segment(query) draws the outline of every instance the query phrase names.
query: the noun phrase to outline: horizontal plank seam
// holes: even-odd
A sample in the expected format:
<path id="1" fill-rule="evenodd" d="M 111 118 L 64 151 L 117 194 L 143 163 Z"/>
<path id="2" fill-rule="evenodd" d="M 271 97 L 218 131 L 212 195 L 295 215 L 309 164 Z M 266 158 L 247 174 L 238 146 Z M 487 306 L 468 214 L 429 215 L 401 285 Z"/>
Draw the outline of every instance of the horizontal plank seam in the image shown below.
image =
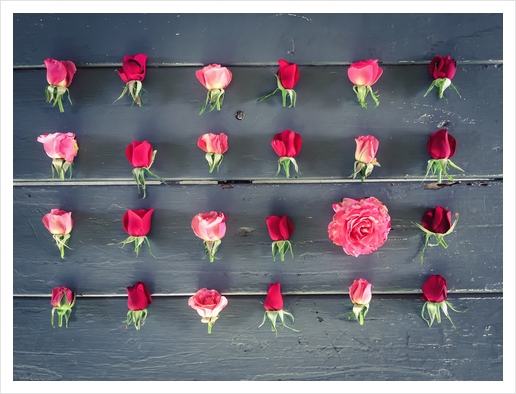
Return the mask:
<path id="1" fill-rule="evenodd" d="M 147 68 L 161 68 L 188 67 L 203 67 L 204 63 L 147 63 Z M 488 59 L 486 60 L 475 60 L 469 61 L 467 60 L 457 61 L 457 65 L 503 65 L 503 60 L 495 59 Z M 429 65 L 432 60 L 424 61 L 401 60 L 397 62 L 379 62 L 380 65 L 389 66 L 425 65 Z M 277 62 L 265 62 L 261 63 L 227 63 L 223 66 L 230 67 L 278 67 Z M 299 67 L 341 66 L 348 66 L 352 64 L 352 62 L 316 62 L 308 64 L 302 63 L 297 63 Z M 76 63 L 77 68 L 111 68 L 116 67 L 120 68 L 123 64 L 119 63 L 97 63 L 87 64 Z M 36 69 L 42 69 L 46 67 L 42 64 L 38 64 L 36 65 L 13 65 L 13 70 Z"/>
<path id="2" fill-rule="evenodd" d="M 226 180 L 208 179 L 201 179 L 162 178 L 170 185 L 176 184 L 180 185 L 233 184 L 296 184 L 361 183 L 359 179 L 353 180 L 345 178 L 315 179 L 289 179 L 291 180 L 269 178 L 249 180 L 243 179 L 230 179 Z M 13 187 L 25 187 L 42 186 L 46 187 L 75 186 L 123 186 L 134 185 L 134 180 L 128 178 L 94 179 L 86 180 L 45 181 L 33 179 L 13 179 Z M 380 179 L 368 180 L 365 183 L 419 182 L 432 183 L 433 179 L 415 178 L 390 178 Z M 456 179 L 459 184 L 463 182 L 499 182 L 503 181 L 503 174 L 496 175 L 472 177 Z M 146 185 L 161 185 L 160 181 L 147 180 Z M 448 186 L 448 184 L 444 183 L 442 185 Z"/>

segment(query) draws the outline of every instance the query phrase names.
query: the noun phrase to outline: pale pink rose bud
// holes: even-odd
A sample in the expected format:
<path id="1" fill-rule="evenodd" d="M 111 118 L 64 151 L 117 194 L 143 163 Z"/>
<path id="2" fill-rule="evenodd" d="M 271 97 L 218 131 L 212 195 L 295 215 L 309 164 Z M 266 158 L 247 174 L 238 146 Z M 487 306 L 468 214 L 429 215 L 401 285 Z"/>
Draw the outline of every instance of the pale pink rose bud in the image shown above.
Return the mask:
<path id="1" fill-rule="evenodd" d="M 50 233 L 54 235 L 65 235 L 69 234 L 72 230 L 73 226 L 72 214 L 73 213 L 58 209 L 52 209 L 51 212 L 45 215 L 42 220 L 43 223 Z"/>
<path id="2" fill-rule="evenodd" d="M 374 136 L 368 135 L 366 136 L 360 136 L 355 139 L 356 145 L 355 160 L 364 163 L 376 163 L 376 154 L 379 146 L 379 142 Z"/>

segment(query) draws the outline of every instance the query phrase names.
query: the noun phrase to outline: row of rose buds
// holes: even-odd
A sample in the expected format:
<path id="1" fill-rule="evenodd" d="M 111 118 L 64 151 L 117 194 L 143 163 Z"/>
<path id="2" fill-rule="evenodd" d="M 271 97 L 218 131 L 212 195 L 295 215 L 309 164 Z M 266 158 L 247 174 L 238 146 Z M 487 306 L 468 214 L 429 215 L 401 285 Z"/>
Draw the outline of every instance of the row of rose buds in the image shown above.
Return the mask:
<path id="1" fill-rule="evenodd" d="M 49 58 L 44 60 L 49 86 L 45 89 L 47 102 L 53 102 L 53 106 L 58 105 L 60 112 L 64 112 L 62 97 L 66 92 L 71 105 L 70 93 L 68 89 L 76 72 L 76 65 L 70 61 L 60 61 Z M 229 69 L 218 64 L 211 64 L 195 72 L 196 77 L 203 86 L 208 90 L 206 100 L 199 114 L 203 113 L 209 104 L 211 113 L 214 109 L 220 110 L 224 99 L 225 89 L 230 83 L 233 75 Z M 353 89 L 361 106 L 367 108 L 366 97 L 370 94 L 377 107 L 379 103 L 377 95 L 371 88 L 379 79 L 384 71 L 378 65 L 378 59 L 370 59 L 352 63 L 347 72 L 349 80 L 354 84 Z M 142 106 L 143 81 L 146 75 L 146 64 L 148 56 L 144 54 L 124 56 L 121 69 L 117 70 L 120 77 L 126 84 L 121 94 L 115 102 L 119 100 L 128 92 L 132 98 L 132 102 Z M 282 60 L 278 60 L 279 68 L 276 74 L 277 88 L 271 93 L 256 101 L 260 102 L 281 91 L 282 105 L 286 108 L 288 96 L 290 103 L 289 108 L 295 107 L 297 95 L 293 88 L 298 82 L 300 75 L 298 65 Z M 430 73 L 434 80 L 425 96 L 436 86 L 439 96 L 442 99 L 444 90 L 450 86 L 460 95 L 451 81 L 457 70 L 456 61 L 448 57 L 437 56 L 430 62 Z"/>
<path id="2" fill-rule="evenodd" d="M 335 245 L 341 246 L 346 254 L 356 257 L 372 253 L 385 243 L 391 228 L 391 222 L 387 207 L 375 197 L 359 199 L 345 198 L 333 206 L 335 213 L 328 227 L 328 235 Z M 195 235 L 203 241 L 205 253 L 212 262 L 216 259 L 215 255 L 226 233 L 226 215 L 221 212 L 212 211 L 195 215 L 191 222 L 191 227 Z M 439 245 L 448 248 L 443 238 L 455 229 L 459 214 L 455 214 L 456 220 L 452 223 L 452 213 L 439 205 L 435 208 L 428 209 L 423 216 L 421 224 L 412 222 L 425 233 L 424 245 L 420 260 L 422 265 L 426 247 Z M 129 237 L 121 242 L 122 247 L 129 243 L 133 243 L 137 257 L 142 244 L 146 243 L 152 256 L 150 242 L 147 236 L 151 228 L 151 221 L 154 208 L 135 210 L 127 210 L 122 219 L 122 224 Z M 278 253 L 282 262 L 289 251 L 294 259 L 292 246 L 289 240 L 294 232 L 293 222 L 286 216 L 270 216 L 265 220 L 272 242 L 272 255 L 275 262 Z M 42 222 L 52 235 L 63 259 L 73 226 L 72 213 L 58 209 L 53 209 L 42 218 Z M 428 243 L 432 236 L 437 240 L 435 244 Z"/>
<path id="3" fill-rule="evenodd" d="M 421 315 L 431 328 L 434 321 L 441 322 L 440 309 L 450 321 L 454 329 L 456 328 L 451 319 L 448 312 L 448 307 L 457 312 L 466 312 L 455 309 L 447 299 L 447 282 L 441 275 L 431 275 L 422 286 L 424 304 Z M 188 305 L 197 311 L 201 318 L 201 322 L 208 325 L 208 333 L 211 334 L 212 327 L 218 318 L 220 313 L 228 304 L 228 300 L 216 290 L 209 290 L 203 287 L 188 299 Z M 129 310 L 126 317 L 126 329 L 132 322 L 138 331 L 145 322 L 148 315 L 147 307 L 152 303 L 152 296 L 144 282 L 138 282 L 126 289 L 128 297 L 127 303 Z M 292 314 L 284 310 L 284 301 L 279 282 L 269 285 L 268 293 L 263 304 L 265 311 L 263 321 L 258 327 L 259 329 L 268 318 L 271 325 L 271 330 L 277 334 L 277 330 L 280 325 L 296 332 L 301 332 L 290 327 L 285 323 L 285 317 L 289 317 L 294 323 L 294 318 Z M 349 289 L 349 295 L 353 305 L 352 311 L 348 316 L 348 320 L 354 316 L 359 323 L 363 325 L 372 297 L 372 285 L 365 279 L 361 278 L 353 281 Z M 52 308 L 51 322 L 54 329 L 54 312 L 58 313 L 58 326 L 61 327 L 65 316 L 65 327 L 68 327 L 68 322 L 77 298 L 72 291 L 65 287 L 57 287 L 52 290 L 51 302 Z M 425 308 L 428 312 L 430 321 L 424 317 Z"/>
<path id="4" fill-rule="evenodd" d="M 65 173 L 70 169 L 70 179 L 72 175 L 72 166 L 79 149 L 74 133 L 52 133 L 38 136 L 37 141 L 43 143 L 45 152 L 52 160 L 52 178 L 54 178 L 54 170 L 58 173 L 60 179 L 64 180 Z M 427 150 L 432 158 L 428 161 L 426 178 L 431 171 L 433 175 L 437 174 L 438 183 L 441 183 L 443 174 L 453 181 L 453 177 L 448 174 L 448 166 L 454 167 L 460 171 L 464 171 L 452 162 L 451 158 L 456 152 L 457 140 L 444 129 L 440 129 L 429 136 L 427 143 Z M 155 160 L 157 152 L 148 141 L 134 141 L 126 149 L 126 156 L 129 162 L 134 167 L 132 171 L 139 193 L 141 188 L 144 199 L 146 195 L 146 175 L 153 176 L 165 184 L 164 180 L 150 170 Z M 297 174 L 299 170 L 296 159 L 302 148 L 302 136 L 289 129 L 274 135 L 271 145 L 274 151 L 279 156 L 277 176 L 283 166 L 286 178 L 290 178 L 290 166 L 292 163 Z M 350 176 L 354 179 L 359 173 L 362 181 L 372 173 L 375 166 L 380 166 L 376 156 L 380 144 L 376 137 L 368 135 L 355 138 L 356 144 L 354 170 Z M 198 147 L 206 153 L 205 157 L 208 163 L 210 174 L 216 168 L 218 170 L 229 147 L 227 134 L 222 133 L 218 134 L 208 133 L 200 136 L 197 142 Z"/>

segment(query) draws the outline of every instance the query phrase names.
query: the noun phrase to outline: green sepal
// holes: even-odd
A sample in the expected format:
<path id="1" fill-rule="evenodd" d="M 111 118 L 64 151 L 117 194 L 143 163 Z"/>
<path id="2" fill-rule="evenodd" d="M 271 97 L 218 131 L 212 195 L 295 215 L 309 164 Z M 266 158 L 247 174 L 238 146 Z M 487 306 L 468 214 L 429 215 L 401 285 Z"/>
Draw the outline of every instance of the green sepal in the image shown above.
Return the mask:
<path id="1" fill-rule="evenodd" d="M 54 316 L 54 312 L 57 311 L 58 317 L 58 326 L 62 328 L 63 315 L 65 318 L 65 327 L 68 328 L 68 324 L 72 311 L 74 305 L 76 300 L 76 296 L 75 293 L 71 304 L 69 302 L 66 293 L 63 294 L 59 302 L 59 307 L 52 307 L 51 319 L 51 323 L 53 328 L 55 328 L 54 322 L 55 320 Z"/>
<path id="2" fill-rule="evenodd" d="M 278 161 L 278 169 L 276 175 L 276 177 L 279 173 L 281 169 L 281 165 L 282 165 L 285 172 L 286 178 L 290 178 L 290 164 L 291 162 L 294 166 L 295 170 L 299 175 L 299 171 L 297 163 L 295 159 L 290 157 L 280 157 Z"/>
<path id="3" fill-rule="evenodd" d="M 142 102 L 142 93 L 147 90 L 143 89 L 142 81 L 133 80 L 128 82 L 127 82 L 122 92 L 122 94 L 112 103 L 114 104 L 119 100 L 120 100 L 128 91 L 131 96 L 133 100 L 133 106 L 136 102 L 141 108 Z"/>
<path id="4" fill-rule="evenodd" d="M 59 250 L 60 250 L 60 255 L 63 260 L 64 258 L 65 248 L 72 250 L 67 244 L 68 241 L 71 236 L 70 234 L 59 235 L 55 234 L 54 233 L 53 237 Z"/>
<path id="5" fill-rule="evenodd" d="M 225 93 L 224 89 L 210 89 L 212 90 L 208 90 L 205 104 L 204 104 L 199 113 L 200 116 L 205 110 L 209 102 L 210 106 L 210 112 L 216 109 L 220 111 L 223 103 Z"/>
<path id="6" fill-rule="evenodd" d="M 73 178 L 72 177 L 72 170 L 73 162 L 68 162 L 66 161 L 62 158 L 56 158 L 52 160 L 52 180 L 54 180 L 55 171 L 58 174 L 61 181 L 64 181 L 65 175 L 68 170 L 70 170 L 69 179 Z"/>
<path id="7" fill-rule="evenodd" d="M 441 317 L 440 313 L 441 309 L 452 325 L 453 329 L 457 329 L 448 313 L 448 306 L 455 312 L 463 313 L 467 311 L 467 308 L 463 310 L 459 310 L 455 309 L 449 301 L 444 300 L 444 301 L 438 303 L 427 301 L 423 305 L 421 313 L 421 317 L 426 321 L 430 328 L 435 320 L 437 323 L 441 323 Z M 425 309 L 427 309 L 429 318 L 431 320 L 427 320 L 424 315 Z"/>
<path id="8" fill-rule="evenodd" d="M 148 174 L 153 177 L 157 178 L 162 183 L 166 185 L 165 181 L 160 177 L 152 172 L 150 169 L 154 162 L 158 150 L 154 150 L 153 152 L 151 164 L 147 167 L 141 167 L 133 168 L 132 173 L 133 173 L 133 177 L 137 185 L 138 190 L 138 194 L 140 194 L 140 187 L 143 191 L 143 198 L 147 197 L 146 196 L 146 188 L 145 175 Z"/>
<path id="9" fill-rule="evenodd" d="M 271 246 L 272 248 L 272 253 L 274 261 L 276 261 L 276 257 L 278 253 L 280 256 L 280 260 L 283 261 L 285 260 L 284 255 L 290 250 L 291 255 L 293 260 L 294 260 L 294 256 L 291 243 L 287 240 L 280 240 L 282 241 L 277 241 L 273 242 Z"/>
<path id="10" fill-rule="evenodd" d="M 290 327 L 285 323 L 285 315 L 292 319 L 292 322 L 294 322 L 294 318 L 293 315 L 283 310 L 278 311 L 265 311 L 264 318 L 262 322 L 258 328 L 260 328 L 265 322 L 267 317 L 271 325 L 271 331 L 275 332 L 277 337 L 277 325 L 278 323 L 277 320 L 279 316 L 280 321 L 283 326 L 295 332 L 302 332 L 299 330 L 297 330 Z"/>
<path id="11" fill-rule="evenodd" d="M 363 86 L 355 85 L 354 84 L 353 89 L 357 96 L 358 101 L 362 107 L 363 108 L 367 108 L 367 103 L 365 102 L 366 96 L 370 93 L 376 105 L 375 106 L 376 108 L 379 104 L 379 101 L 377 97 L 377 93 L 373 92 L 372 88 L 369 86 Z"/>
<path id="12" fill-rule="evenodd" d="M 359 173 L 361 177 L 361 181 L 364 182 L 365 178 L 369 176 L 372 172 L 375 166 L 381 167 L 379 163 L 378 162 L 372 163 L 364 163 L 359 161 L 355 161 L 354 164 L 354 172 L 348 177 L 355 179 Z"/>
<path id="13" fill-rule="evenodd" d="M 430 172 L 434 175 L 437 174 L 438 179 L 436 183 L 441 183 L 443 173 L 452 183 L 454 180 L 452 176 L 448 174 L 448 166 L 450 166 L 464 172 L 464 170 L 456 165 L 449 159 L 432 159 L 428 161 L 427 170 L 425 177 L 423 181 L 424 182 Z"/>
<path id="14" fill-rule="evenodd" d="M 126 327 L 133 322 L 134 322 L 135 328 L 138 330 L 144 325 L 148 314 L 147 309 L 142 309 L 144 310 L 136 310 L 138 311 L 129 310 L 126 316 Z"/>
<path id="15" fill-rule="evenodd" d="M 426 97 L 431 90 L 435 87 L 438 89 L 438 94 L 439 98 L 443 98 L 444 97 L 446 101 L 447 99 L 443 96 L 444 91 L 449 87 L 452 87 L 456 92 L 459 96 L 461 98 L 462 98 L 456 87 L 451 81 L 450 79 L 446 78 L 439 78 L 434 80 L 425 94 L 424 97 Z"/>
<path id="16" fill-rule="evenodd" d="M 458 213 L 455 213 L 455 219 L 450 228 L 447 232 L 443 234 L 439 233 L 435 233 L 430 231 L 418 223 L 411 222 L 425 233 L 425 237 L 424 246 L 420 258 L 420 263 L 422 266 L 424 259 L 424 253 L 427 246 L 431 247 L 441 245 L 444 249 L 448 248 L 448 244 L 444 241 L 444 236 L 448 235 L 453 232 L 456 225 L 458 221 L 459 215 Z M 435 244 L 429 243 L 429 239 L 433 236 L 435 240 Z"/>
<path id="17" fill-rule="evenodd" d="M 203 259 L 208 255 L 210 259 L 210 263 L 215 261 L 215 259 L 220 260 L 220 258 L 215 257 L 215 253 L 216 253 L 221 243 L 221 240 L 217 240 L 215 241 L 203 241 L 203 243 L 205 250 L 205 254 L 203 258 Z"/>
<path id="18" fill-rule="evenodd" d="M 204 323 L 208 324 L 208 334 L 211 334 L 211 330 L 216 321 L 220 316 L 221 315 L 216 315 L 218 316 L 206 317 L 201 318 L 201 322 Z"/>
<path id="19" fill-rule="evenodd" d="M 212 153 L 206 153 L 205 157 L 210 167 L 209 171 L 211 174 L 216 167 L 218 173 L 219 169 L 219 168 L 223 160 L 223 156 L 222 154 Z"/>
<path id="20" fill-rule="evenodd" d="M 57 104 L 61 113 L 65 111 L 62 102 L 62 98 L 65 93 L 69 94 L 68 95 L 68 99 L 71 105 L 73 105 L 71 100 L 70 95 L 68 88 L 57 86 L 50 85 L 45 89 L 46 97 L 46 101 L 49 102 L 53 101 L 53 108 Z"/>
<path id="21" fill-rule="evenodd" d="M 369 304 L 360 305 L 358 304 L 354 304 L 353 306 L 353 310 L 348 315 L 348 319 L 350 319 L 354 316 L 361 326 L 364 324 L 364 320 L 369 308 Z"/>
<path id="22" fill-rule="evenodd" d="M 140 249 L 144 242 L 146 243 L 149 249 L 149 253 L 155 258 L 157 257 L 153 255 L 150 244 L 150 242 L 147 236 L 129 236 L 129 237 L 124 240 L 124 241 L 117 243 L 111 243 L 107 245 L 118 245 L 122 244 L 122 249 L 126 244 L 133 243 L 134 241 L 135 247 L 135 252 L 138 257 Z"/>
<path id="23" fill-rule="evenodd" d="M 287 95 L 290 99 L 290 103 L 289 108 L 295 107 L 297 96 L 296 92 L 292 89 L 285 89 L 281 83 L 279 76 L 276 73 L 275 75 L 277 82 L 277 88 L 271 93 L 267 95 L 262 97 L 256 101 L 257 103 L 261 102 L 277 93 L 277 92 L 281 92 L 282 98 L 282 102 L 283 108 L 287 106 L 286 102 L 287 98 Z"/>

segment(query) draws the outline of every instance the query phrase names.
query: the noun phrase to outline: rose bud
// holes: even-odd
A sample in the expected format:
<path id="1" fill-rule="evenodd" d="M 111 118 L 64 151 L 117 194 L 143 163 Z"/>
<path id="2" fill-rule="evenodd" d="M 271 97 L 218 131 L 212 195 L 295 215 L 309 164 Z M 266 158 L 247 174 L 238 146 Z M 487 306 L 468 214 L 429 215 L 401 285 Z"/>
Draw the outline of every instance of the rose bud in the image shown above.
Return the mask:
<path id="1" fill-rule="evenodd" d="M 438 183 L 441 183 L 442 175 L 446 175 L 450 181 L 454 181 L 453 177 L 448 174 L 448 166 L 451 166 L 459 170 L 465 172 L 461 168 L 454 164 L 450 159 L 455 153 L 457 144 L 455 138 L 449 134 L 446 129 L 441 129 L 430 135 L 427 144 L 427 150 L 432 159 L 428 161 L 427 172 L 425 178 L 427 177 L 430 170 L 434 176 L 437 172 L 438 179 Z"/>
<path id="2" fill-rule="evenodd" d="M 43 218 L 42 221 L 47 230 L 52 234 L 57 246 L 60 251 L 61 258 L 64 259 L 64 251 L 65 247 L 71 250 L 72 249 L 68 247 L 67 243 L 70 237 L 70 233 L 73 227 L 72 213 L 63 210 L 57 209 L 52 209 L 50 213 L 46 214 Z"/>
<path id="3" fill-rule="evenodd" d="M 354 173 L 349 177 L 353 177 L 355 180 L 356 175 L 360 173 L 361 177 L 361 181 L 364 182 L 365 178 L 371 174 L 375 166 L 380 166 L 376 159 L 376 154 L 379 144 L 379 142 L 374 136 L 369 135 L 365 136 L 360 136 L 355 139 L 356 143 L 356 147 L 354 169 Z"/>
<path id="4" fill-rule="evenodd" d="M 75 303 L 75 296 L 71 290 L 66 287 L 62 286 L 60 287 L 56 287 L 52 289 L 51 301 L 52 309 L 51 319 L 52 327 L 56 328 L 55 327 L 54 322 L 54 312 L 57 311 L 58 317 L 58 326 L 62 327 L 63 315 L 65 318 L 65 327 L 68 328 L 68 323 L 72 312 L 72 308 Z"/>
<path id="5" fill-rule="evenodd" d="M 290 104 L 289 108 L 295 107 L 297 96 L 296 92 L 293 89 L 297 83 L 300 75 L 299 71 L 298 64 L 290 63 L 282 59 L 278 61 L 279 65 L 279 69 L 276 75 L 277 83 L 277 88 L 271 93 L 257 100 L 258 103 L 272 96 L 276 93 L 280 91 L 282 95 L 282 103 L 285 108 L 286 106 L 286 99 L 288 94 L 290 100 Z"/>
<path id="6" fill-rule="evenodd" d="M 371 298 L 372 297 L 371 290 L 372 285 L 366 279 L 361 278 L 357 280 L 354 280 L 352 285 L 350 286 L 349 291 L 350 298 L 353 304 L 353 311 L 348 315 L 348 319 L 352 318 L 354 314 L 357 321 L 359 321 L 360 325 L 364 325 L 364 319 L 368 311 Z"/>
<path id="7" fill-rule="evenodd" d="M 137 210 L 127 210 L 123 216 L 122 223 L 124 230 L 129 234 L 128 238 L 118 244 L 122 244 L 122 248 L 129 243 L 134 242 L 136 255 L 138 255 L 143 242 L 146 242 L 149 249 L 150 254 L 155 257 L 152 253 L 150 243 L 147 236 L 151 227 L 151 219 L 154 209 L 152 208 L 147 210 L 143 209 Z"/>
<path id="8" fill-rule="evenodd" d="M 232 79 L 232 73 L 225 67 L 223 67 L 219 64 L 211 64 L 200 70 L 197 70 L 195 74 L 200 83 L 208 90 L 206 101 L 199 114 L 200 115 L 204 112 L 209 102 L 210 106 L 210 112 L 215 109 L 220 110 L 223 102 L 225 91 L 224 89 L 229 85 Z"/>
<path id="9" fill-rule="evenodd" d="M 280 260 L 284 262 L 284 257 L 287 252 L 290 251 L 293 260 L 294 257 L 292 247 L 289 239 L 294 232 L 294 228 L 292 222 L 285 216 L 269 216 L 266 220 L 266 222 L 271 239 L 275 242 L 272 243 L 272 254 L 275 262 L 276 260 L 276 256 L 279 252 L 280 256 Z"/>
<path id="10" fill-rule="evenodd" d="M 145 175 L 148 174 L 160 180 L 164 185 L 165 183 L 162 178 L 150 171 L 150 168 L 154 162 L 157 150 L 153 150 L 152 146 L 146 141 L 141 142 L 137 141 L 133 141 L 131 145 L 127 146 L 126 151 L 126 156 L 130 164 L 134 167 L 132 171 L 138 189 L 138 193 L 140 193 L 140 186 L 143 191 L 143 198 L 146 198 L 146 186 Z"/>
<path id="11" fill-rule="evenodd" d="M 293 131 L 285 130 L 281 133 L 276 134 L 271 142 L 271 145 L 276 154 L 280 157 L 278 161 L 278 168 L 276 176 L 279 174 L 282 164 L 285 171 L 286 178 L 290 178 L 290 163 L 293 163 L 296 173 L 299 173 L 297 163 L 294 158 L 299 154 L 302 146 L 302 137 Z"/>
<path id="12" fill-rule="evenodd" d="M 365 254 L 369 254 L 375 251 L 386 242 L 391 226 L 388 210 L 383 203 L 373 197 L 367 197 L 369 198 L 357 199 L 344 198 L 341 203 L 333 204 L 334 213 L 333 220 L 328 227 L 328 235 L 335 245 L 342 246 L 345 253 L 356 257 Z"/>
<path id="13" fill-rule="evenodd" d="M 196 294 L 189 298 L 188 303 L 189 306 L 196 310 L 201 317 L 201 323 L 208 323 L 208 334 L 211 334 L 211 328 L 219 317 L 219 313 L 225 308 L 228 303 L 228 299 L 215 290 L 209 290 L 206 288 L 202 288 L 196 292 Z"/>
<path id="14" fill-rule="evenodd" d="M 119 75 L 126 85 L 122 93 L 115 102 L 121 99 L 128 91 L 133 98 L 133 102 L 141 106 L 141 96 L 143 91 L 142 82 L 144 80 L 146 73 L 146 63 L 148 56 L 145 54 L 139 54 L 135 55 L 125 55 L 122 62 L 122 69 L 117 70 Z"/>
<path id="15" fill-rule="evenodd" d="M 444 236 L 450 234 L 454 229 L 458 220 L 459 214 L 455 214 L 455 220 L 452 224 L 451 212 L 440 206 L 438 206 L 434 209 L 428 209 L 423 216 L 422 221 L 422 225 L 412 222 L 414 224 L 423 231 L 425 232 L 425 242 L 420 259 L 421 264 L 423 264 L 424 258 L 424 253 L 427 246 L 435 246 L 440 245 L 447 249 L 448 246 L 444 239 Z M 434 236 L 436 243 L 434 244 L 429 244 L 430 237 Z"/>
<path id="16" fill-rule="evenodd" d="M 216 252 L 221 243 L 221 240 L 224 236 L 226 232 L 226 223 L 225 225 L 226 218 L 224 214 L 220 212 L 211 211 L 206 213 L 200 213 L 194 216 L 191 223 L 192 229 L 196 236 L 203 240 L 203 244 L 205 248 L 205 256 L 209 254 L 210 262 L 214 261 Z"/>
<path id="17" fill-rule="evenodd" d="M 371 86 L 376 83 L 384 71 L 377 64 L 378 60 L 369 60 L 359 61 L 351 64 L 348 70 L 348 77 L 353 84 L 354 84 L 353 89 L 357 96 L 359 102 L 364 109 L 368 106 L 365 100 L 369 92 L 370 93 L 377 107 L 379 105 L 379 101 Z"/>
<path id="18" fill-rule="evenodd" d="M 293 323 L 294 321 L 293 315 L 283 310 L 283 296 L 280 289 L 280 282 L 269 285 L 269 289 L 264 303 L 265 312 L 263 321 L 258 328 L 260 328 L 265 322 L 268 318 L 271 325 L 271 330 L 277 334 L 277 319 L 279 315 L 281 323 L 284 327 L 291 329 L 296 332 L 301 332 L 290 327 L 285 324 L 285 316 L 291 317 Z"/>
<path id="19" fill-rule="evenodd" d="M 45 67 L 47 70 L 47 80 L 49 84 L 45 91 L 46 95 L 46 101 L 50 103 L 53 99 L 53 106 L 58 105 L 60 112 L 64 112 L 62 101 L 62 96 L 66 93 L 68 93 L 68 98 L 72 106 L 72 103 L 68 89 L 76 72 L 76 67 L 74 63 L 70 61 L 61 61 L 48 58 L 44 60 Z"/>
<path id="20" fill-rule="evenodd" d="M 139 330 L 146 320 L 147 314 L 147 306 L 152 304 L 152 297 L 144 282 L 138 282 L 132 286 L 127 287 L 128 301 L 127 303 L 129 310 L 126 317 L 126 327 L 133 322 L 137 330 Z"/>
<path id="21" fill-rule="evenodd" d="M 205 156 L 210 168 L 209 172 L 212 173 L 216 166 L 218 172 L 221 162 L 222 164 L 223 159 L 223 155 L 228 149 L 228 139 L 227 135 L 223 133 L 217 134 L 207 133 L 198 138 L 198 147 L 207 153 Z"/>
<path id="22" fill-rule="evenodd" d="M 467 309 L 461 311 L 455 309 L 449 301 L 446 301 L 447 297 L 447 280 L 440 275 L 431 275 L 423 285 L 422 288 L 423 293 L 422 300 L 426 301 L 422 308 L 421 316 L 427 323 L 431 327 L 435 319 L 437 323 L 441 323 L 441 319 L 440 310 L 442 309 L 444 314 L 450 321 L 454 329 L 456 328 L 448 313 L 448 307 L 456 312 L 464 313 Z M 425 309 L 427 309 L 430 320 L 429 322 L 424 316 Z"/>
<path id="23" fill-rule="evenodd" d="M 443 93 L 447 88 L 451 86 L 461 98 L 461 97 L 455 85 L 451 81 L 455 74 L 457 68 L 455 60 L 450 58 L 450 56 L 443 57 L 441 56 L 437 56 L 433 58 L 430 64 L 430 74 L 434 79 L 434 80 L 424 96 L 425 98 L 434 87 L 438 87 L 438 92 L 439 98 L 443 98 Z"/>
<path id="24" fill-rule="evenodd" d="M 54 170 L 58 173 L 60 180 L 64 180 L 65 173 L 70 169 L 69 179 L 72 177 L 72 167 L 74 159 L 77 155 L 79 148 L 77 143 L 75 134 L 71 133 L 54 133 L 52 134 L 44 134 L 37 137 L 37 142 L 43 143 L 44 150 L 49 157 L 53 159 L 51 168 L 52 170 L 52 179 L 54 179 Z"/>

